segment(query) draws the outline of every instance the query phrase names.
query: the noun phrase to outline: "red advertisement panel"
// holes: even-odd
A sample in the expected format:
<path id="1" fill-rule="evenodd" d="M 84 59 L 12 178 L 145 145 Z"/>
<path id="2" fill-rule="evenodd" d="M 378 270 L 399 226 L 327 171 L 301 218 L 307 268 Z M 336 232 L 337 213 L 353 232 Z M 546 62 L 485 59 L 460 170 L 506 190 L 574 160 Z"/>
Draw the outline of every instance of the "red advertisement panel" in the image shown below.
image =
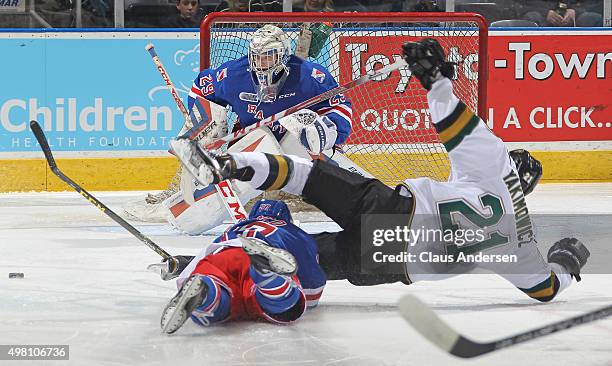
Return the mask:
<path id="1" fill-rule="evenodd" d="M 492 35 L 489 39 L 487 96 L 488 112 L 484 117 L 497 135 L 507 142 L 592 141 L 612 140 L 612 34 L 589 34 L 548 34 Z M 346 94 L 354 102 L 353 117 L 353 133 L 348 142 L 361 144 L 392 143 L 425 143 L 438 141 L 427 110 L 426 93 L 406 68 L 377 81 L 373 81 Z M 373 36 L 346 36 L 339 39 L 340 52 L 339 57 L 340 71 L 339 80 L 341 84 L 400 59 L 401 44 L 418 37 L 398 36 L 377 37 Z M 459 35 L 438 37 L 448 54 L 450 61 L 458 62 L 455 93 L 476 111 L 477 65 L 477 37 Z"/>
<path id="2" fill-rule="evenodd" d="M 496 134 L 505 141 L 527 142 L 546 141 L 581 141 L 612 140 L 612 35 L 584 34 L 533 35 L 514 36 L 495 35 L 489 37 L 488 120 Z"/>
<path id="3" fill-rule="evenodd" d="M 353 103 L 353 130 L 348 142 L 354 144 L 426 143 L 439 141 L 433 128 L 427 108 L 426 93 L 417 80 L 410 77 L 410 71 L 406 68 L 399 70 L 346 93 L 348 97 Z M 404 42 L 417 40 L 423 37 L 397 36 L 345 36 L 339 38 L 339 83 L 343 84 L 371 71 L 392 63 L 401 58 L 401 46 Z M 456 93 L 476 110 L 477 94 L 478 36 L 456 34 L 436 37 L 444 47 L 451 60 L 459 63 L 457 70 Z"/>

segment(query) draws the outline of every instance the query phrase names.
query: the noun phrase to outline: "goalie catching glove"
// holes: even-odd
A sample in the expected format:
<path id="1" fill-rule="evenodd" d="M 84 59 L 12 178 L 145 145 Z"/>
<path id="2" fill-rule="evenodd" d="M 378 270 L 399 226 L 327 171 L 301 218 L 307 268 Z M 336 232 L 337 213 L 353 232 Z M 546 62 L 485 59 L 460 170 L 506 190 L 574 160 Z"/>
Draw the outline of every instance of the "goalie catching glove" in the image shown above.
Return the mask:
<path id="1" fill-rule="evenodd" d="M 335 144 L 338 135 L 336 125 L 326 116 L 320 116 L 315 112 L 308 109 L 303 109 L 279 120 L 280 124 L 297 137 L 302 145 L 310 152 L 317 155 L 321 153 L 325 150 L 331 149 Z"/>

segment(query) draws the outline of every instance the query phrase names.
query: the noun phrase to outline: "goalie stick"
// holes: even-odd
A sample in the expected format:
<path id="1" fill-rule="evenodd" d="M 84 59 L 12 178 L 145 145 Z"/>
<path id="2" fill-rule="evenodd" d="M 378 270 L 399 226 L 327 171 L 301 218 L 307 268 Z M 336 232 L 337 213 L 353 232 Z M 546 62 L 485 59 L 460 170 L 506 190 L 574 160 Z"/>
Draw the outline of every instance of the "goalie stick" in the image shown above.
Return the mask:
<path id="1" fill-rule="evenodd" d="M 183 102 L 180 98 L 177 91 L 160 59 L 156 52 L 153 44 L 148 44 L 145 48 L 151 56 L 161 76 L 169 90 L 178 108 L 185 118 L 185 123 L 179 135 L 180 136 L 186 133 L 195 126 Z M 244 207 L 235 193 L 230 182 L 226 180 L 214 185 L 216 190 L 234 223 L 240 222 L 246 219 L 248 216 Z M 193 132 L 193 139 L 197 141 L 204 136 L 206 136 L 213 127 L 212 120 L 208 124 L 202 131 L 197 131 Z M 196 108 L 194 113 L 198 113 Z M 196 118 L 200 117 L 196 115 Z"/>
<path id="2" fill-rule="evenodd" d="M 353 88 L 364 84 L 371 80 L 392 72 L 408 65 L 402 58 L 394 63 L 381 68 L 371 73 L 362 76 L 337 87 L 324 92 L 298 104 L 270 116 L 256 123 L 233 132 L 223 137 L 210 141 L 205 145 L 205 149 L 210 150 L 218 149 L 226 143 L 234 141 L 242 137 L 256 129 L 265 126 L 270 126 L 275 122 L 281 118 L 321 102 Z"/>
<path id="3" fill-rule="evenodd" d="M 413 295 L 404 295 L 399 302 L 399 310 L 402 317 L 416 329 L 419 333 L 441 349 L 455 356 L 465 358 L 471 358 L 492 352 L 547 335 L 604 318 L 612 315 L 612 305 L 564 320 L 490 342 L 479 342 L 471 340 L 457 332 L 435 314 L 433 310 Z"/>
<path id="4" fill-rule="evenodd" d="M 164 250 L 117 214 L 80 186 L 70 178 L 65 175 L 57 166 L 44 133 L 37 121 L 31 121 L 30 124 L 31 129 L 41 148 L 45 156 L 47 162 L 52 172 L 59 178 L 66 183 L 101 211 L 112 219 L 166 260 L 171 259 L 171 255 Z"/>

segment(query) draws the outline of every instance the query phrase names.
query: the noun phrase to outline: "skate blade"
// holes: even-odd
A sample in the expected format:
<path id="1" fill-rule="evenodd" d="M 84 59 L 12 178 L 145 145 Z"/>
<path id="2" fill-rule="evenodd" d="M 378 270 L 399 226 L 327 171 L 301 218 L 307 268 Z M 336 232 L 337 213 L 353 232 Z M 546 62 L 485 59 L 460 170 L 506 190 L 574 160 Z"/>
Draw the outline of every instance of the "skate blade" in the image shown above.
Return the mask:
<path id="1" fill-rule="evenodd" d="M 161 318 L 161 324 L 162 332 L 169 334 L 176 332 L 185 322 L 190 316 L 184 308 L 186 303 L 200 292 L 203 284 L 197 276 L 193 276 L 182 288 L 178 296 L 178 301 L 175 305 L 170 304 L 165 308 Z"/>
<path id="2" fill-rule="evenodd" d="M 291 276 L 296 274 L 297 270 L 297 262 L 294 256 L 286 250 L 269 246 L 252 239 L 247 239 L 239 236 L 239 238 L 243 246 L 243 250 L 250 255 L 258 255 L 267 259 L 271 271 L 280 275 Z"/>
<path id="3" fill-rule="evenodd" d="M 197 157 L 194 157 L 195 153 L 192 145 L 190 145 L 189 141 L 182 139 L 176 139 L 170 141 L 170 145 L 173 153 L 180 162 L 183 168 L 194 178 L 199 182 L 205 186 L 207 186 L 206 182 L 203 181 L 199 174 L 199 171 L 196 165 L 199 166 L 202 162 L 198 161 Z M 192 161 L 192 158 L 195 158 L 196 162 Z"/>

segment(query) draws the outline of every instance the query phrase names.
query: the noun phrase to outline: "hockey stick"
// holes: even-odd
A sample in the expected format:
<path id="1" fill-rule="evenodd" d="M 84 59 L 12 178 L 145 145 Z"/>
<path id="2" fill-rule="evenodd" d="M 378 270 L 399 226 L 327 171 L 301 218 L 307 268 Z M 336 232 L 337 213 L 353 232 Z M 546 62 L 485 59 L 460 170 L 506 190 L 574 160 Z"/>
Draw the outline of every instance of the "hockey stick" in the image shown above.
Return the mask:
<path id="1" fill-rule="evenodd" d="M 166 84 L 176 104 L 186 121 L 179 135 L 182 135 L 194 126 L 189 113 L 174 86 L 167 72 L 155 50 L 153 44 L 148 44 L 145 48 L 151 56 L 159 72 Z M 235 194 L 229 181 L 225 180 L 215 185 L 215 188 L 234 223 L 240 222 L 246 219 L 248 216 L 244 208 L 239 199 Z M 205 128 L 196 135 L 194 139 L 197 140 L 201 137 L 207 135 L 213 124 L 209 123 Z"/>
<path id="2" fill-rule="evenodd" d="M 233 132 L 223 137 L 214 140 L 206 144 L 205 148 L 208 150 L 218 149 L 226 143 L 234 141 L 259 128 L 265 126 L 270 126 L 275 122 L 281 118 L 313 105 L 319 103 L 339 94 L 356 87 L 364 84 L 371 80 L 406 66 L 406 63 L 402 58 L 394 63 L 379 69 L 372 73 L 364 75 L 356 79 L 322 93 L 291 107 L 266 118 L 256 123 Z"/>
<path id="3" fill-rule="evenodd" d="M 612 315 L 612 305 L 574 317 L 494 341 L 481 343 L 469 339 L 457 332 L 441 319 L 425 304 L 413 295 L 404 295 L 399 302 L 400 315 L 407 321 L 423 336 L 443 350 L 458 357 L 471 358 L 492 352 L 547 335 L 604 318 Z"/>
<path id="4" fill-rule="evenodd" d="M 153 44 L 147 44 L 145 48 L 150 55 L 159 72 L 174 100 L 179 110 L 183 115 L 185 119 L 185 123 L 178 135 L 182 135 L 193 128 L 194 124 L 188 111 L 184 105 L 178 93 L 165 68 L 155 50 Z M 207 134 L 212 127 L 209 123 L 204 130 L 198 133 L 196 140 Z M 196 118 L 201 118 L 196 108 L 193 113 L 196 113 Z"/>
<path id="5" fill-rule="evenodd" d="M 170 259 L 172 256 L 118 215 L 67 176 L 58 168 L 51 151 L 44 133 L 37 121 L 31 121 L 30 124 L 31 129 L 41 148 L 45 156 L 47 162 L 52 172 L 59 178 L 80 194 L 101 211 L 127 230 L 164 259 Z"/>

